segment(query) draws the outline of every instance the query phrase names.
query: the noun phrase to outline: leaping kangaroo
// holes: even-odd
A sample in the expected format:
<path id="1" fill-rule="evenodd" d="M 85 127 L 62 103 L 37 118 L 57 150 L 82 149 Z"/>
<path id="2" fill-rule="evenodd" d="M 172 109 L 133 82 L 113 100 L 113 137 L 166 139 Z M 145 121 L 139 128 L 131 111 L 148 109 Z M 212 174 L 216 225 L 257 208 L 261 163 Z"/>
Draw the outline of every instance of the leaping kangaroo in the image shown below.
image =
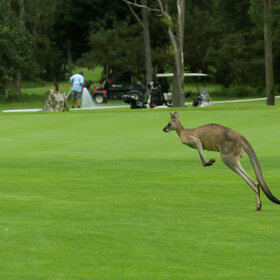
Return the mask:
<path id="1" fill-rule="evenodd" d="M 277 204 L 280 204 L 280 202 L 271 192 L 265 182 L 259 162 L 254 150 L 245 137 L 232 129 L 218 124 L 209 124 L 192 129 L 185 129 L 179 120 L 178 112 L 173 113 L 175 114 L 171 114 L 171 121 L 162 129 L 166 133 L 175 129 L 182 143 L 192 148 L 197 149 L 203 166 L 211 166 L 215 161 L 214 159 L 206 160 L 203 150 L 214 151 L 220 152 L 221 157 L 224 163 L 232 170 L 244 179 L 244 180 L 252 189 L 255 193 L 256 205 L 256 211 L 261 211 L 262 205 L 260 197 L 260 187 L 268 198 L 268 199 Z M 258 184 L 248 175 L 241 165 L 239 159 L 244 156 L 245 151 L 248 155 L 254 170 Z"/>

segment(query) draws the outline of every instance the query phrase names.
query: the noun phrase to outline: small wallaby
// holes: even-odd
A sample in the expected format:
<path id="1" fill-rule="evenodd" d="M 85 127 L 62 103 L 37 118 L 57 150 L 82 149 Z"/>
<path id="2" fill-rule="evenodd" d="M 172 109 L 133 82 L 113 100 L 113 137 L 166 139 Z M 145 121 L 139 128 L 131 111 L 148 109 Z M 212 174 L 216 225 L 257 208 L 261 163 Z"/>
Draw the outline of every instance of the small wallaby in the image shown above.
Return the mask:
<path id="1" fill-rule="evenodd" d="M 221 157 L 223 161 L 229 168 L 242 177 L 247 184 L 252 188 L 255 193 L 256 205 L 256 211 L 261 211 L 262 205 L 260 197 L 260 187 L 268 198 L 268 199 L 277 204 L 280 204 L 280 202 L 271 192 L 265 182 L 260 165 L 254 150 L 245 137 L 232 129 L 218 124 L 209 124 L 192 129 L 185 129 L 179 120 L 178 112 L 173 113 L 175 114 L 171 114 L 171 121 L 162 129 L 166 133 L 175 129 L 182 143 L 192 148 L 197 149 L 203 166 L 211 166 L 215 161 L 214 159 L 206 160 L 203 150 L 214 151 L 220 152 Z M 241 165 L 239 159 L 244 156 L 245 151 L 248 155 L 254 170 L 258 184 L 247 174 Z"/>

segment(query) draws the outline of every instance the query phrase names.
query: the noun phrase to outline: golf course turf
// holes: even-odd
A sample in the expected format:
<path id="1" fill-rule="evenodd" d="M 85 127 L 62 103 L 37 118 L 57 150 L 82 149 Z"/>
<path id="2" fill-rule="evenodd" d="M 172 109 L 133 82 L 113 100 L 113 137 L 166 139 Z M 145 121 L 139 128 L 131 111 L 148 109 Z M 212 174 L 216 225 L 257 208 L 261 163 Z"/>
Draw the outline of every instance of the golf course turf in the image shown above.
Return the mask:
<path id="1" fill-rule="evenodd" d="M 176 132 L 165 134 L 162 130 L 169 120 L 169 113 L 176 109 L 145 110 L 113 109 L 56 113 L 0 113 L 0 143 L 1 147 L 0 168 L 0 280 L 32 280 L 43 279 L 62 280 L 109 279 L 123 280 L 189 279 L 268 280 L 279 279 L 280 257 L 280 206 L 273 203 L 261 192 L 263 207 L 261 212 L 256 212 L 254 193 L 246 183 L 223 164 L 218 153 L 205 152 L 206 157 L 217 159 L 211 167 L 202 167 L 197 151 L 181 144 Z M 210 123 L 218 123 L 232 128 L 245 136 L 253 146 L 261 164 L 264 177 L 272 193 L 280 199 L 280 137 L 279 106 L 265 106 L 263 101 L 246 103 L 217 104 L 207 108 L 177 108 L 182 123 L 187 129 Z M 249 159 L 246 155 L 242 161 L 243 168 L 255 179 Z"/>

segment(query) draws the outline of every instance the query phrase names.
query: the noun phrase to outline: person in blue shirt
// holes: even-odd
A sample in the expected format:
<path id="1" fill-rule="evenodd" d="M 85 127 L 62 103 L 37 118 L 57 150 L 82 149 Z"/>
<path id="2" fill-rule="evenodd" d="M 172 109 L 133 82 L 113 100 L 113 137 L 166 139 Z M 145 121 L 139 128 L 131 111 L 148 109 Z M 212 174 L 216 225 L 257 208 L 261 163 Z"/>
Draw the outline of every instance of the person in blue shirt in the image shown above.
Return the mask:
<path id="1" fill-rule="evenodd" d="M 84 75 L 82 71 L 70 77 L 70 82 L 73 83 L 72 88 L 72 108 L 76 107 L 75 106 L 75 102 L 77 99 L 77 107 L 80 108 L 80 103 L 82 92 L 82 86 L 84 83 L 84 79 L 83 75 Z"/>

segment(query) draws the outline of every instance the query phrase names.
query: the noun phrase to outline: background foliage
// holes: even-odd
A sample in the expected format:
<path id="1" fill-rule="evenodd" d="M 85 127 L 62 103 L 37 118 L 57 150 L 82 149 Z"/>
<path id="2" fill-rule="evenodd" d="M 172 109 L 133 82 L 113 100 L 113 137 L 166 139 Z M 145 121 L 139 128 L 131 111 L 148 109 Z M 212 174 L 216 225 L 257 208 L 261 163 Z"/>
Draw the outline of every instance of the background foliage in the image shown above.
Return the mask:
<path id="1" fill-rule="evenodd" d="M 4 86 L 6 79 L 11 80 L 20 69 L 24 79 L 30 79 L 34 77 L 50 80 L 63 80 L 72 73 L 72 64 L 79 64 L 87 67 L 111 65 L 115 79 L 128 79 L 135 78 L 144 83 L 145 78 L 144 69 L 144 52 L 142 28 L 136 20 L 123 1 L 83 0 L 60 0 L 56 1 L 46 0 L 42 1 L 34 0 L 26 1 L 12 0 L 8 1 L 2 0 L 0 12 L 0 53 L 1 57 L 0 70 L 1 74 L 0 87 Z M 227 0 L 205 0 L 193 1 L 186 1 L 185 40 L 185 71 L 202 71 L 211 74 L 212 80 L 222 84 L 227 87 L 234 83 L 244 83 L 252 85 L 264 85 L 264 58 L 262 1 L 254 0 L 231 1 Z M 153 66 L 155 73 L 172 69 L 172 54 L 166 28 L 161 18 L 150 11 L 149 16 Z M 280 6 L 280 0 L 274 0 L 272 23 L 273 29 L 274 63 L 276 83 L 280 78 L 279 62 L 280 58 L 280 20 L 279 16 Z M 19 22 L 23 4 L 24 10 L 24 26 Z M 174 2 L 170 1 L 170 11 L 175 10 Z M 136 8 L 136 12 L 141 18 L 141 10 Z"/>

